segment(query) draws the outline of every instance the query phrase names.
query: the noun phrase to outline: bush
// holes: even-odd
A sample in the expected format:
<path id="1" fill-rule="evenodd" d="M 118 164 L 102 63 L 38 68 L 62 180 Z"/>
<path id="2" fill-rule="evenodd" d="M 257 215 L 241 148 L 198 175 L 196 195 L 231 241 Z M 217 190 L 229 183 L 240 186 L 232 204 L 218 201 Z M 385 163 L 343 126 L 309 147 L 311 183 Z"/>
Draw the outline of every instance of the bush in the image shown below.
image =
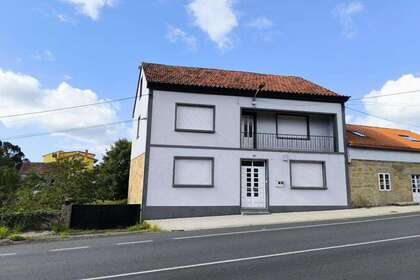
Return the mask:
<path id="1" fill-rule="evenodd" d="M 25 237 L 22 236 L 17 234 L 12 234 L 9 238 L 10 240 L 15 241 L 21 241 L 25 240 Z"/>
<path id="2" fill-rule="evenodd" d="M 150 225 L 149 223 L 145 222 L 141 223 L 143 224 L 138 224 L 131 226 L 126 229 L 129 231 L 139 231 L 146 230 L 152 232 L 159 232 L 160 230 L 158 226 L 156 225 Z"/>
<path id="3" fill-rule="evenodd" d="M 10 233 L 8 228 L 3 226 L 0 226 L 0 240 L 3 239 L 7 238 L 9 234 Z"/>
<path id="4" fill-rule="evenodd" d="M 52 225 L 58 220 L 60 213 L 59 211 L 47 210 L 37 210 L 33 211 L 0 213 L 0 226 L 3 226 L 21 231 L 28 230 L 33 230 L 50 229 Z"/>

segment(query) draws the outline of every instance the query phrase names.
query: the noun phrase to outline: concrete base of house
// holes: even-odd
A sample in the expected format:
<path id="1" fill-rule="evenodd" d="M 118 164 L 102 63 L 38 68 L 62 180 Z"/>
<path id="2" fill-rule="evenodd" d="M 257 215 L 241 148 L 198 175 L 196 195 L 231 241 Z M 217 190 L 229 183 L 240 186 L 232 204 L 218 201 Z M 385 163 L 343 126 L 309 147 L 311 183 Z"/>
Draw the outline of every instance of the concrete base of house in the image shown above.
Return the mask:
<path id="1" fill-rule="evenodd" d="M 345 219 L 352 219 L 348 222 L 358 222 L 353 219 L 360 219 L 362 221 L 370 218 L 376 221 L 387 219 L 403 214 L 420 216 L 420 206 L 385 206 L 383 207 L 362 208 L 352 209 L 295 212 L 281 213 L 272 213 L 269 215 L 230 215 L 186 218 L 170 219 L 148 220 L 150 224 L 158 226 L 162 230 L 168 231 L 213 229 L 222 228 L 226 228 L 252 226 L 277 225 L 297 223 L 303 223 L 325 221 L 326 225 L 330 221 L 335 221 L 331 223 L 337 224 L 337 220 L 345 220 L 341 223 L 346 223 Z"/>
<path id="2" fill-rule="evenodd" d="M 142 211 L 142 220 L 157 219 L 183 218 L 194 217 L 216 216 L 227 215 L 238 215 L 242 213 L 244 209 L 242 209 L 238 206 L 146 206 Z M 271 213 L 294 212 L 311 211 L 319 211 L 330 210 L 347 209 L 349 206 L 270 206 L 268 210 L 264 210 L 264 214 Z M 246 212 L 250 212 L 248 208 Z"/>

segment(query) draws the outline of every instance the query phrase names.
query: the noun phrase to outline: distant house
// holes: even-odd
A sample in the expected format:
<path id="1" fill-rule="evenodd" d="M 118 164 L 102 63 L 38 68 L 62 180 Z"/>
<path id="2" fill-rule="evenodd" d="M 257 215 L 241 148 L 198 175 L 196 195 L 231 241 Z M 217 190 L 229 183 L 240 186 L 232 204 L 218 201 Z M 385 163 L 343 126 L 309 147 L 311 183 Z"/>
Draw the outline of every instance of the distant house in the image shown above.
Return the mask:
<path id="1" fill-rule="evenodd" d="M 97 160 L 95 158 L 95 154 L 91 153 L 89 153 L 87 149 L 86 151 L 67 151 L 69 152 L 62 151 L 58 151 L 43 155 L 43 163 L 49 163 L 56 162 L 60 160 L 69 159 L 76 159 L 81 160 L 86 164 L 86 168 L 89 169 L 93 169 L 94 164 Z"/>
<path id="2" fill-rule="evenodd" d="M 344 117 L 344 104 L 348 98 L 300 77 L 265 74 L 237 71 L 143 63 L 140 70 L 133 116 L 135 120 L 130 172 L 128 203 L 142 203 L 142 214 L 144 219 L 232 214 L 255 212 L 275 212 L 348 208 L 349 202 L 347 177 Z"/>
<path id="3" fill-rule="evenodd" d="M 19 172 L 22 177 L 25 177 L 29 175 L 34 174 L 41 176 L 43 176 L 47 175 L 51 171 L 52 167 L 50 164 L 41 162 L 23 162 Z"/>
<path id="4" fill-rule="evenodd" d="M 420 135 L 407 130 L 396 129 L 355 125 L 347 125 L 349 174 L 352 204 L 356 206 L 370 205 L 374 206 L 391 204 L 401 202 L 420 202 Z"/>

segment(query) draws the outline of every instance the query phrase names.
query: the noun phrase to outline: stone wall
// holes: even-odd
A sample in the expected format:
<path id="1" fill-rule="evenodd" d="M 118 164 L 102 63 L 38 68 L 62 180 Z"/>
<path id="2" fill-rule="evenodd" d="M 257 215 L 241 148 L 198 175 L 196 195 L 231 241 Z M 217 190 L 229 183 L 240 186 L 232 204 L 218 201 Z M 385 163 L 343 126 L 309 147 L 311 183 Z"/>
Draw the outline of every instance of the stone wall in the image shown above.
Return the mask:
<path id="1" fill-rule="evenodd" d="M 128 204 L 142 204 L 143 185 L 144 171 L 144 166 L 145 158 L 144 153 L 131 160 L 130 167 L 129 183 L 128 196 Z"/>
<path id="2" fill-rule="evenodd" d="M 412 194 L 411 175 L 416 174 L 420 174 L 420 163 L 395 162 L 385 161 L 352 160 L 349 166 L 349 173 L 352 207 L 389 205 L 398 202 L 409 202 L 413 200 Z M 380 191 L 378 184 L 378 173 L 390 173 L 391 177 L 391 191 Z"/>

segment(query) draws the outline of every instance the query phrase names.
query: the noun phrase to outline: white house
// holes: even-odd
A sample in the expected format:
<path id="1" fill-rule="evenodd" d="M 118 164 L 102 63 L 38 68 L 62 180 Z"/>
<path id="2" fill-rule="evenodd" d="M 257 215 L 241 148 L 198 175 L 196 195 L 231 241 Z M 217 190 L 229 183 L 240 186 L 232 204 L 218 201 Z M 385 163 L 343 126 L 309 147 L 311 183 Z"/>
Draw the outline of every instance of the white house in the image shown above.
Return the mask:
<path id="1" fill-rule="evenodd" d="M 135 136 L 133 140 L 128 201 L 132 203 L 141 203 L 143 219 L 234 214 L 253 211 L 264 212 L 275 212 L 348 208 L 349 204 L 349 188 L 347 175 L 344 118 L 344 103 L 348 98 L 299 77 L 273 75 L 234 71 L 143 63 L 140 68 L 137 95 L 133 111 Z"/>

